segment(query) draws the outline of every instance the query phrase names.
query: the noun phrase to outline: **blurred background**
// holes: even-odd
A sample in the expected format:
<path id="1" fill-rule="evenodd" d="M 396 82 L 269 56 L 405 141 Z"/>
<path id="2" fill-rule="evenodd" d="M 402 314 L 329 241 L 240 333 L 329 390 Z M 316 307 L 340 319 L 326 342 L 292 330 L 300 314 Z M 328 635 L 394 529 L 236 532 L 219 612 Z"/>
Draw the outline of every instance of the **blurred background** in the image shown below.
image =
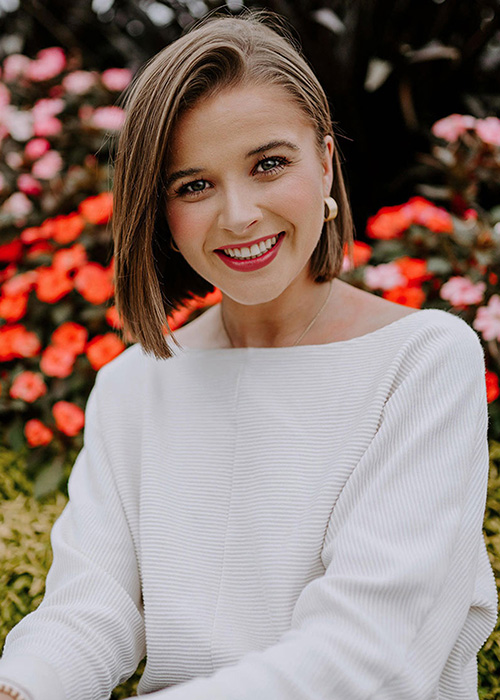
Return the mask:
<path id="1" fill-rule="evenodd" d="M 266 8 L 284 17 L 328 94 L 354 215 L 356 241 L 352 256 L 345 255 L 342 279 L 398 303 L 419 308 L 440 308 L 460 316 L 473 327 L 483 344 L 489 417 L 490 475 L 484 532 L 491 563 L 500 582 L 500 293 L 500 0 L 277 0 L 266 2 L 191 0 L 0 0 L 0 495 L 3 499 L 0 514 L 0 642 L 19 619 L 40 604 L 50 560 L 49 531 L 67 500 L 66 482 L 82 442 L 85 404 L 97 371 L 135 340 L 125 335 L 113 299 L 113 262 L 110 227 L 112 216 L 113 145 L 125 117 L 119 98 L 139 67 L 196 21 L 217 8 L 235 16 L 252 7 Z M 500 632 L 498 627 L 479 653 L 480 699 L 500 698 Z M 168 318 L 174 330 L 221 299 L 217 289 L 205 298 L 191 297 Z M 114 692 L 113 699 L 129 696 L 135 689 L 139 673 Z"/>

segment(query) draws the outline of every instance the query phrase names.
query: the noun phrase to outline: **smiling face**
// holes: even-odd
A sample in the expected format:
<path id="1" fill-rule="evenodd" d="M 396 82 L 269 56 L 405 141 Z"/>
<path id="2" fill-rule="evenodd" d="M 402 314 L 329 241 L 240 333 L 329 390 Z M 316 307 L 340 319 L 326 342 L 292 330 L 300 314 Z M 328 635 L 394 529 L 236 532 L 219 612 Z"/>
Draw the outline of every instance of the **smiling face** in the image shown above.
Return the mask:
<path id="1" fill-rule="evenodd" d="M 333 138 L 325 136 L 324 155 L 319 156 L 315 130 L 303 112 L 284 89 L 278 86 L 253 86 L 230 87 L 219 94 L 203 99 L 181 117 L 172 135 L 172 153 L 167 172 L 167 220 L 173 240 L 190 266 L 234 301 L 246 305 L 265 303 L 277 298 L 292 284 L 299 294 L 302 287 L 315 284 L 309 277 L 309 261 L 321 234 L 324 212 L 324 197 L 329 195 L 332 183 Z"/>

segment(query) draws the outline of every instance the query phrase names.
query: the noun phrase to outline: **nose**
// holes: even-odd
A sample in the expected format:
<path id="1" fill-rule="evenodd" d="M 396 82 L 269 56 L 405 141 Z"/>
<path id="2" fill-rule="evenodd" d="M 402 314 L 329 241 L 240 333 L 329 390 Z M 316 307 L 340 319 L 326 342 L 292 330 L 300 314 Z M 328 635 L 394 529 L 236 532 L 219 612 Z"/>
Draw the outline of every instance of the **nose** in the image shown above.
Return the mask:
<path id="1" fill-rule="evenodd" d="M 244 234 L 248 229 L 252 227 L 262 219 L 262 212 L 255 201 L 250 189 L 237 184 L 234 184 L 225 188 L 220 197 L 220 207 L 218 219 L 219 227 L 236 235 Z"/>

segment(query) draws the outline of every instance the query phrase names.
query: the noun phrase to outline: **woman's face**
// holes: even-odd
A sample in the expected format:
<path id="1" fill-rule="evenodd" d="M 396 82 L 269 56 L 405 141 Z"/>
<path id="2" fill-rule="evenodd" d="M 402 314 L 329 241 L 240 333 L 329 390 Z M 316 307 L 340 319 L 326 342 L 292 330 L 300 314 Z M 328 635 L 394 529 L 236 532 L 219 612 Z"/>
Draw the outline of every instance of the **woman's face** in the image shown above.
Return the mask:
<path id="1" fill-rule="evenodd" d="M 309 284 L 308 263 L 321 235 L 324 212 L 324 199 L 331 190 L 333 139 L 326 135 L 324 155 L 319 157 L 314 129 L 302 111 L 284 89 L 278 86 L 242 86 L 228 89 L 217 95 L 201 100 L 180 119 L 173 133 L 171 157 L 167 172 L 167 219 L 174 242 L 191 267 L 235 301 L 246 305 L 264 303 L 278 297 L 292 282 Z M 257 255 L 253 260 L 244 260 Z"/>

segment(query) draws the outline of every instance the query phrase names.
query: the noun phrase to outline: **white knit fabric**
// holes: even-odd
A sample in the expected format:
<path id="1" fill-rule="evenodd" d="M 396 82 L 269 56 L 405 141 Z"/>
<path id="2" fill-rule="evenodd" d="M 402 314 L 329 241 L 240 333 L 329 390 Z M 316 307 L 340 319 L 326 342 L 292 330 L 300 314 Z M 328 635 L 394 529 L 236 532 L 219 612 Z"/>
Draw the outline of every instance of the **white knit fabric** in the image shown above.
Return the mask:
<path id="1" fill-rule="evenodd" d="M 100 370 L 86 410 L 85 444 L 70 477 L 70 502 L 51 532 L 54 558 L 43 603 L 10 632 L 0 664 L 0 679 L 25 690 L 35 700 L 101 700 L 133 672 L 147 651 L 147 665 L 138 691 L 155 700 L 477 700 L 477 653 L 494 628 L 498 596 L 482 533 L 488 475 L 487 414 L 483 350 L 475 332 L 462 319 L 440 310 L 421 310 L 367 335 L 345 341 L 313 346 L 175 351 L 177 356 L 160 362 L 135 345 Z"/>

